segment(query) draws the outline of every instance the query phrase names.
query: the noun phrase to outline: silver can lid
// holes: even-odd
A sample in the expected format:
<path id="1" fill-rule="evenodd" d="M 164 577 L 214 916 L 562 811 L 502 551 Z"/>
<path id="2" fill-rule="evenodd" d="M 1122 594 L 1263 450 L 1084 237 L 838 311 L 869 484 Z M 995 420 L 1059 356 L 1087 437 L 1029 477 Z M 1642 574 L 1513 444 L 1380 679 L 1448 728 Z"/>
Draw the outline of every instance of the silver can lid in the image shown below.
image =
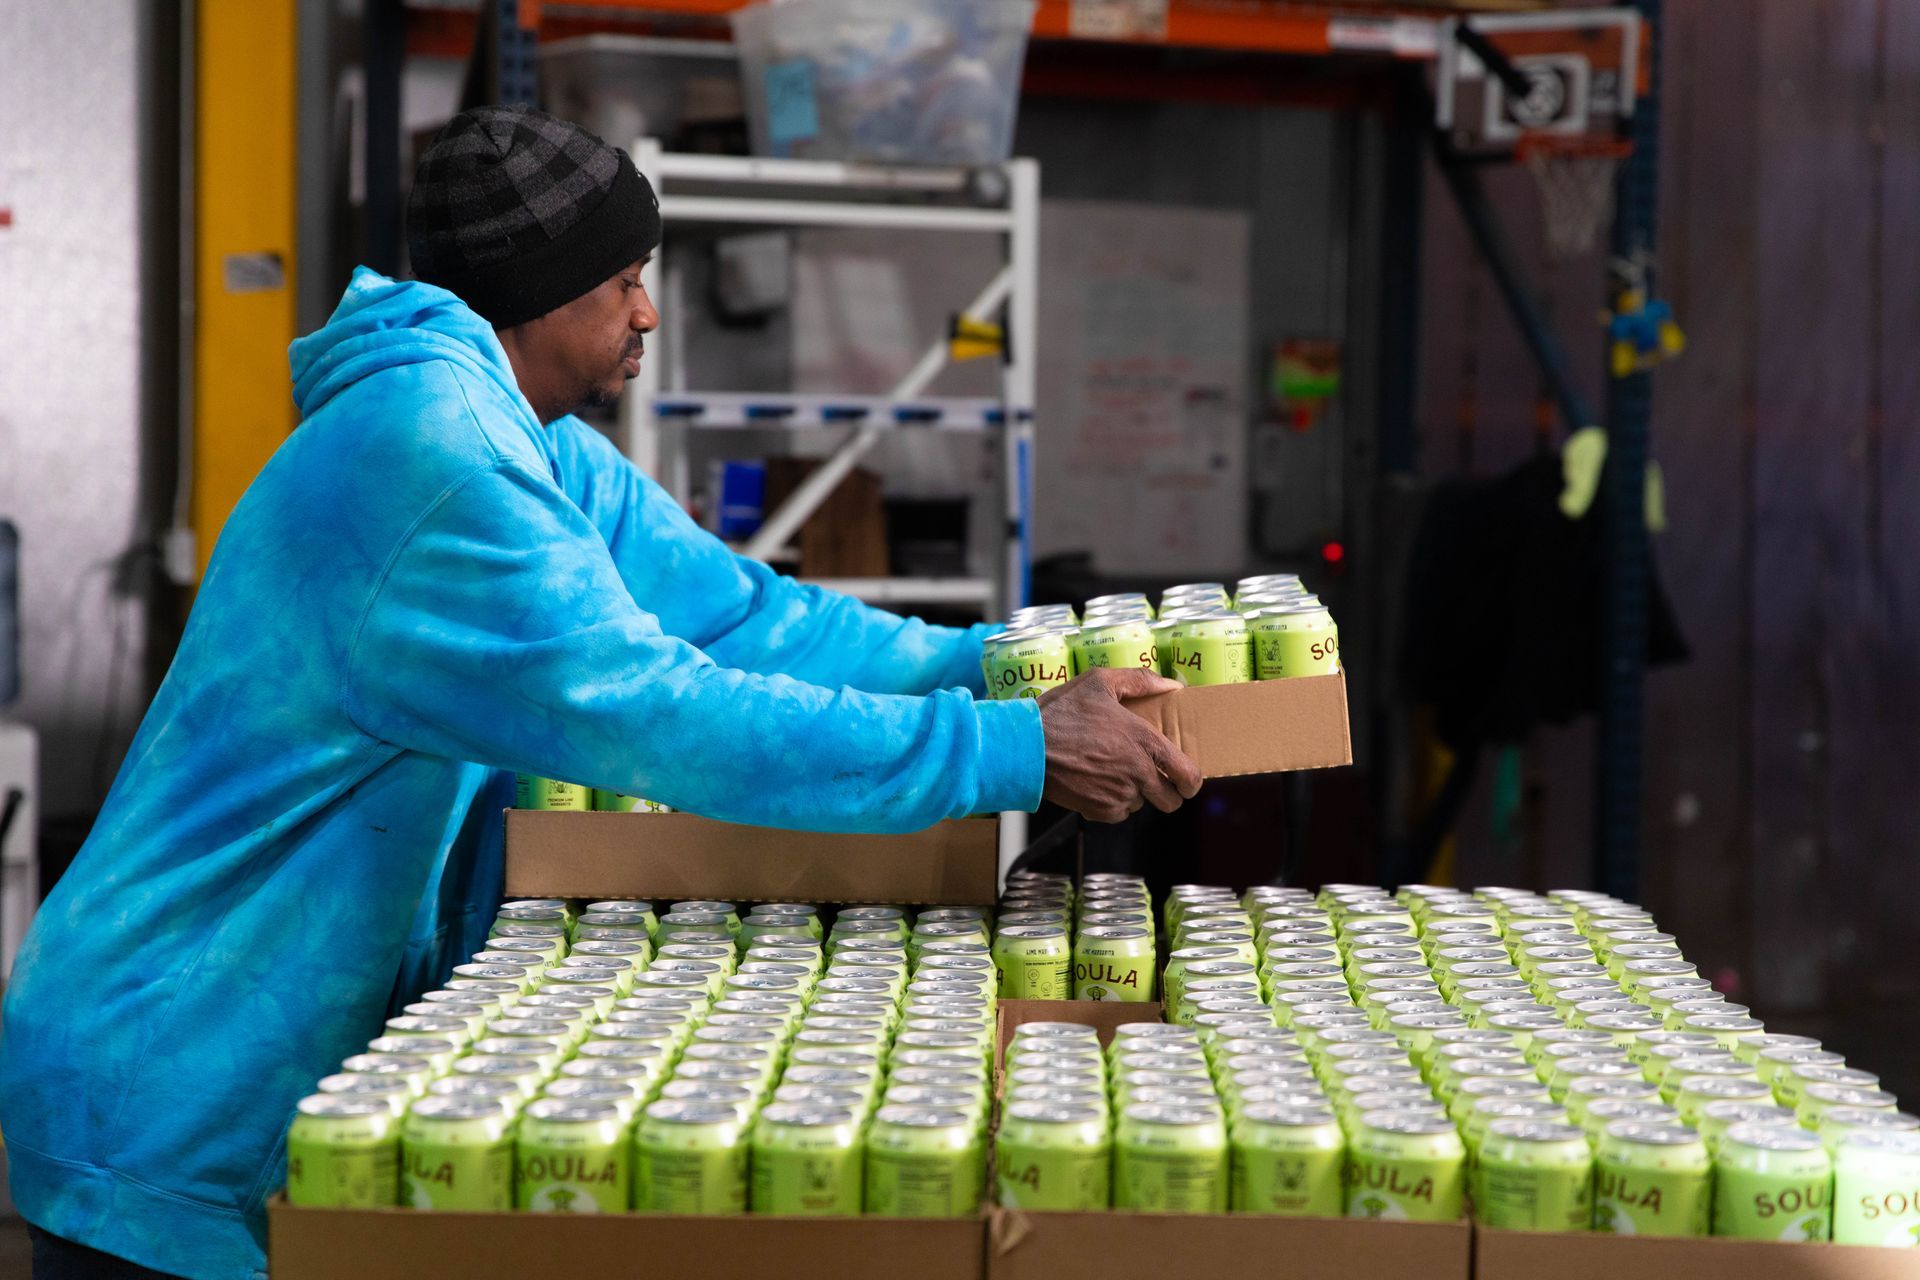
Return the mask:
<path id="1" fill-rule="evenodd" d="M 567 1123 L 592 1123 L 619 1119 L 620 1111 L 614 1102 L 595 1099 L 554 1095 L 536 1100 L 526 1107 L 524 1115 L 537 1120 Z M 571 1083 L 590 1085 L 590 1081 L 577 1081 Z"/>
<path id="2" fill-rule="evenodd" d="M 299 1114 L 322 1117 L 347 1117 L 392 1114 L 389 1104 L 376 1098 L 356 1097 L 350 1094 L 320 1093 L 300 1099 L 295 1108 Z"/>

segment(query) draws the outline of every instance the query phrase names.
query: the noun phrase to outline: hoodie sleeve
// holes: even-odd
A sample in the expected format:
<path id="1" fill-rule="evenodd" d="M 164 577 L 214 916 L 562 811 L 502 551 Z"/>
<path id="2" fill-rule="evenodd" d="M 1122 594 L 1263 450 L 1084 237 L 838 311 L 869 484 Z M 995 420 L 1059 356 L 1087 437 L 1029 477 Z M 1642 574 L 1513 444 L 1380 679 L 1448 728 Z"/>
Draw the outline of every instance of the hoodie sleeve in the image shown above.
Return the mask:
<path id="1" fill-rule="evenodd" d="M 626 587 L 667 633 L 688 640 L 722 665 L 880 693 L 922 693 L 939 688 L 963 688 L 982 695 L 981 640 L 998 628 L 986 625 L 963 629 L 934 626 L 867 606 L 844 595 L 801 583 L 730 551 L 719 539 L 698 526 L 668 493 L 631 463 L 598 432 L 574 418 L 564 418 L 554 428 L 563 486 L 604 539 Z"/>
<path id="2" fill-rule="evenodd" d="M 596 527 L 550 479 L 507 459 L 476 471 L 441 495 L 396 551 L 356 631 L 343 691 L 348 712 L 363 731 L 403 748 L 650 797 L 681 809 L 728 821 L 800 829 L 888 832 L 919 829 L 950 816 L 1037 807 L 1044 773 L 1044 741 L 1036 707 L 1026 702 L 978 702 L 960 690 L 905 697 L 821 686 L 783 674 L 754 674 L 723 665 L 636 605 Z"/>

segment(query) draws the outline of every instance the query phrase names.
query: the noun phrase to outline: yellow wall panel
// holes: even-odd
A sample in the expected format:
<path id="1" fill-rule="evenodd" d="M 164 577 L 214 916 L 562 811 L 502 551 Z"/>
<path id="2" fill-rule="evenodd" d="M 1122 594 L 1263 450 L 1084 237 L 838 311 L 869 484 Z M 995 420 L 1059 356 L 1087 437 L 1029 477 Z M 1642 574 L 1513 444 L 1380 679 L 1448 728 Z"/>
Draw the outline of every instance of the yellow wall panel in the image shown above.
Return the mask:
<path id="1" fill-rule="evenodd" d="M 199 0 L 197 29 L 195 222 L 197 228 L 195 270 L 196 325 L 193 428 L 195 435 L 192 518 L 203 572 L 219 530 L 243 491 L 298 420 L 291 397 L 286 348 L 294 336 L 296 189 L 296 0 Z"/>

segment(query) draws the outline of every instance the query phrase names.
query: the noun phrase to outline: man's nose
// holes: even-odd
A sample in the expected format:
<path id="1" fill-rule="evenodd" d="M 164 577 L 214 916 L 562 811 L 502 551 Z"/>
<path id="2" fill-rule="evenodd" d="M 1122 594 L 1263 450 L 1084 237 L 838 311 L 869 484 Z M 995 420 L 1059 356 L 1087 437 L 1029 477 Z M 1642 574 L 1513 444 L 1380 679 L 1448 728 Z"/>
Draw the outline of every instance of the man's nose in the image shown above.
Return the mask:
<path id="1" fill-rule="evenodd" d="M 648 294 L 643 289 L 630 321 L 632 328 L 641 333 L 651 333 L 657 329 L 660 322 L 658 313 Z"/>

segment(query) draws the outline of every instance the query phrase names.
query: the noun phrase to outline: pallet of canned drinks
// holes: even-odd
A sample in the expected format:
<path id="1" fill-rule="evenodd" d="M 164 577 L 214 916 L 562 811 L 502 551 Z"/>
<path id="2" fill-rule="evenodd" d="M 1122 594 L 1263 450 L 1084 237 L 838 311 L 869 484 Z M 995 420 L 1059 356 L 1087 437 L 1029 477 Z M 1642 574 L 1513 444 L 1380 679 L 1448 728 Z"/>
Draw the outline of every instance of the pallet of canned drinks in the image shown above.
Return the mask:
<path id="1" fill-rule="evenodd" d="M 1030 606 L 1016 611 L 1007 628 L 983 644 L 982 668 L 990 698 L 1031 698 L 1095 669 L 1145 669 L 1175 679 L 1188 688 L 1128 704 L 1185 750 L 1208 778 L 1350 765 L 1352 757 L 1337 627 L 1328 609 L 1291 573 L 1241 579 L 1230 593 L 1222 583 L 1192 583 L 1168 588 L 1156 605 L 1140 592 L 1096 597 L 1078 608 L 1065 604 Z"/>
<path id="2" fill-rule="evenodd" d="M 1808 1039 L 1776 1035 L 1716 992 L 1644 910 L 1592 894 L 1437 888 L 1177 889 L 1156 905 L 1136 880 L 1023 875 L 995 908 L 677 902 L 525 900 L 502 907 L 487 946 L 320 1080 L 289 1126 L 287 1198 L 271 1214 L 275 1276 L 420 1274 L 568 1258 L 647 1257 L 669 1275 L 715 1274 L 769 1256 L 791 1274 L 892 1275 L 902 1246 L 932 1275 L 1164 1275 L 1169 1259 L 1285 1258 L 1287 1274 L 1467 1276 L 1470 1212 L 1484 1275 L 1588 1274 L 1667 1258 L 1738 1259 L 1746 1275 L 1918 1275 L 1920 1127 L 1869 1074 Z"/>

